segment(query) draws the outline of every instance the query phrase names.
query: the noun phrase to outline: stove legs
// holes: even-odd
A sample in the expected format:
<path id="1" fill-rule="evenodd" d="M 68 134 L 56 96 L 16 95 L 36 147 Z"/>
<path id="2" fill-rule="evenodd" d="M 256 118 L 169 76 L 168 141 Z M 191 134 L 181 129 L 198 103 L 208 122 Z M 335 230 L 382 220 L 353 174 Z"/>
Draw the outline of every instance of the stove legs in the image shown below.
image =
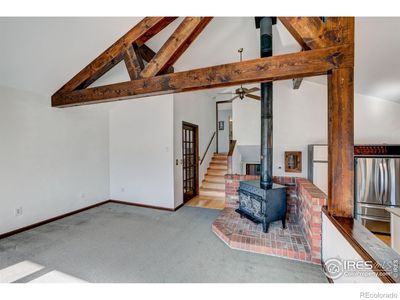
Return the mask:
<path id="1" fill-rule="evenodd" d="M 263 231 L 264 233 L 268 233 L 268 229 L 269 229 L 270 222 L 264 221 L 262 223 L 263 227 Z M 284 218 L 280 221 L 282 221 L 282 227 L 283 229 L 287 229 L 286 222 L 286 218 Z"/>
<path id="2" fill-rule="evenodd" d="M 263 231 L 264 233 L 268 233 L 268 231 L 270 223 L 265 221 L 262 223 L 263 227 Z"/>
<path id="3" fill-rule="evenodd" d="M 287 229 L 286 223 L 286 219 L 285 216 L 282 220 L 282 227 L 283 229 Z"/>

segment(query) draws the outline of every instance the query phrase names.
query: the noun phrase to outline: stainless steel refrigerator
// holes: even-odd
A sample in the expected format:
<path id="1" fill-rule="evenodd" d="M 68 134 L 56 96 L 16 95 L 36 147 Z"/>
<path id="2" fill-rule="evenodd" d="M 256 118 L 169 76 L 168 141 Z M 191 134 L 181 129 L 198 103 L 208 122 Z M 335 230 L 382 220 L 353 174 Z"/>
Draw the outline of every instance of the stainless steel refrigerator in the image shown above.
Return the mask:
<path id="1" fill-rule="evenodd" d="M 355 215 L 358 220 L 371 231 L 377 233 L 390 234 L 390 214 L 384 209 L 387 207 L 396 207 L 400 206 L 400 146 L 396 145 L 364 145 L 355 147 Z"/>

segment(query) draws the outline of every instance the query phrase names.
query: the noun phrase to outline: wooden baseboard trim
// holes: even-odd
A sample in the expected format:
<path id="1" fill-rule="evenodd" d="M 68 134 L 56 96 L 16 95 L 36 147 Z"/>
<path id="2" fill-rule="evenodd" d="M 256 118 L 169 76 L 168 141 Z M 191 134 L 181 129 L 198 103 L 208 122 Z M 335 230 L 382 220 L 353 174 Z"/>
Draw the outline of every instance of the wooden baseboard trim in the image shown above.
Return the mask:
<path id="1" fill-rule="evenodd" d="M 6 238 L 13 235 L 32 229 L 42 225 L 44 225 L 57 220 L 76 214 L 96 207 L 100 206 L 109 202 L 109 200 L 107 200 L 80 209 L 67 213 L 48 219 L 17 229 L 12 231 L 1 234 L 0 235 L 0 239 Z"/>
<path id="2" fill-rule="evenodd" d="M 118 200 L 109 200 L 110 203 L 122 204 L 125 205 L 141 207 L 147 208 L 160 210 L 167 211 L 172 211 L 172 212 L 177 210 L 184 205 L 183 203 L 175 208 L 169 208 L 158 206 L 156 206 L 144 204 L 134 202 L 130 202 Z"/>
<path id="3" fill-rule="evenodd" d="M 69 216 L 91 209 L 108 203 L 113 203 L 133 206 L 142 207 L 167 211 L 172 211 L 170 212 L 176 211 L 184 205 L 184 203 L 181 204 L 174 209 L 170 208 L 161 207 L 129 202 L 116 200 L 106 200 L 77 210 L 67 213 L 48 219 L 26 226 L 17 229 L 6 233 L 0 234 L 0 240 L 19 233 L 35 228 L 39 226 L 47 224 Z"/>

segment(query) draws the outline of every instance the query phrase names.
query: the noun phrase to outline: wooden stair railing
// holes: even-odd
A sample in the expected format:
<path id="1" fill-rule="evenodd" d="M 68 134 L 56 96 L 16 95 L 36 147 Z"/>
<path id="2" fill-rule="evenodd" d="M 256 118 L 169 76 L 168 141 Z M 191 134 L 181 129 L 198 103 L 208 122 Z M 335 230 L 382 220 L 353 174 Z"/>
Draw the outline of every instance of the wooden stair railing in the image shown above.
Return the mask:
<path id="1" fill-rule="evenodd" d="M 215 130 L 211 138 L 205 151 L 200 161 L 200 165 L 202 164 L 211 145 L 216 135 L 216 131 Z"/>
<path id="2" fill-rule="evenodd" d="M 232 158 L 235 148 L 236 144 L 236 140 L 231 140 L 230 142 L 228 156 L 228 174 L 232 174 L 233 170 L 232 161 L 233 160 Z"/>

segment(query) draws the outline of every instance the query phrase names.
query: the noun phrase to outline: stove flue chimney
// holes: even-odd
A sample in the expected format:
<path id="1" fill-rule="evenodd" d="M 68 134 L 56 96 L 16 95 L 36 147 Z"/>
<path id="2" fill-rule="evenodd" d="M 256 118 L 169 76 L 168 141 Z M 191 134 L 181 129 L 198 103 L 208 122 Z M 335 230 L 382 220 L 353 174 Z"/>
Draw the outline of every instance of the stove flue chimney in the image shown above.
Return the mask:
<path id="1" fill-rule="evenodd" d="M 262 188 L 267 189 L 271 188 L 273 183 L 272 178 L 273 145 L 273 82 L 268 82 L 266 83 L 261 83 L 261 156 L 260 171 L 261 173 L 260 184 Z M 272 26 L 275 21 L 273 17 L 262 17 L 259 22 L 260 30 L 260 56 L 263 57 L 272 56 Z"/>

